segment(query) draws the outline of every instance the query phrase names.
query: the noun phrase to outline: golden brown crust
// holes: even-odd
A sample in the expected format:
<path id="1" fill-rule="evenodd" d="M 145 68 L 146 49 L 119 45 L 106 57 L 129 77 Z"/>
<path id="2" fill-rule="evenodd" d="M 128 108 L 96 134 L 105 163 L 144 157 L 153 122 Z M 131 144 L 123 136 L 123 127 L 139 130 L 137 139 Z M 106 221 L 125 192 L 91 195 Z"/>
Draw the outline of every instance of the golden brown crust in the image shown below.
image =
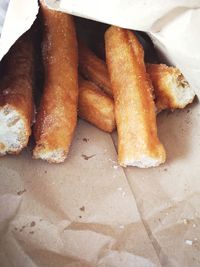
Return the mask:
<path id="1" fill-rule="evenodd" d="M 164 64 L 146 64 L 147 72 L 147 79 L 150 79 L 152 82 L 154 87 L 152 92 L 155 97 L 155 103 L 158 112 L 165 109 L 169 109 L 184 108 L 188 104 L 192 102 L 195 95 L 185 79 L 181 73 L 177 68 L 173 67 L 169 67 Z M 88 47 L 84 46 L 82 50 L 80 47 L 81 52 L 78 52 L 83 56 L 81 57 L 86 57 L 86 61 L 82 59 L 85 73 L 88 79 L 92 81 L 97 85 L 102 83 L 107 84 L 107 92 L 111 97 L 113 94 L 107 69 L 106 63 L 102 60 L 97 57 Z M 143 55 L 143 51 L 141 46 L 136 46 L 135 51 L 136 55 Z M 92 70 L 92 74 L 87 76 L 88 70 Z M 98 67 L 102 65 L 102 69 Z M 141 64 L 145 64 L 142 61 Z M 175 92 L 174 88 L 177 89 Z M 140 56 L 138 58 L 142 59 Z"/>
<path id="2" fill-rule="evenodd" d="M 87 79 L 93 82 L 109 95 L 112 95 L 112 91 L 108 73 L 106 65 L 104 61 L 99 58 L 82 42 L 80 42 L 79 45 L 79 68 L 82 75 Z"/>
<path id="3" fill-rule="evenodd" d="M 34 133 L 36 142 L 36 146 L 34 150 L 34 157 L 42 157 L 44 154 L 59 150 L 63 152 L 62 160 L 59 159 L 58 162 L 63 161 L 67 155 L 73 136 L 76 125 L 77 119 L 78 82 L 77 71 L 78 62 L 76 34 L 73 17 L 67 14 L 48 9 L 42 2 L 41 7 L 44 23 L 44 33 L 42 49 L 45 74 L 45 79 L 44 90 L 34 129 Z M 51 162 L 52 158 L 46 159 Z"/>
<path id="4" fill-rule="evenodd" d="M 120 164 L 124 166 L 130 163 L 141 161 L 145 157 L 157 159 L 160 164 L 165 161 L 165 151 L 157 136 L 156 117 L 154 104 L 152 94 L 152 87 L 148 76 L 145 69 L 143 54 L 143 50 L 139 42 L 132 32 L 112 25 L 106 32 L 105 37 L 107 63 L 111 81 L 115 104 L 115 112 L 118 134 L 118 159 Z"/>
<path id="5" fill-rule="evenodd" d="M 3 61 L 4 73 L 3 79 L 1 80 L 0 91 L 0 106 L 9 105 L 17 109 L 22 116 L 27 119 L 27 124 L 30 126 L 32 118 L 33 106 L 32 86 L 33 84 L 33 71 L 34 67 L 33 56 L 33 50 L 32 37 L 30 33 L 26 33 L 16 41 L 17 42 L 13 45 Z"/>
<path id="6" fill-rule="evenodd" d="M 146 64 L 147 72 L 147 79 L 151 80 L 154 86 L 152 94 L 156 96 L 155 100 L 157 111 L 160 111 L 164 109 L 169 109 L 184 108 L 188 104 L 192 102 L 195 95 L 194 93 L 181 73 L 178 69 L 173 67 L 169 67 L 164 64 Z M 92 71 L 92 76 L 87 78 L 93 81 L 96 85 L 101 84 L 102 79 L 107 85 L 107 88 L 109 88 L 109 95 L 113 97 L 113 94 L 107 69 L 106 63 L 102 60 L 97 57 L 89 48 L 85 46 L 86 53 L 84 52 L 84 48 L 82 53 L 87 56 L 87 60 L 84 60 L 86 74 L 88 66 Z M 135 53 L 139 55 L 144 53 L 141 47 L 137 47 Z M 104 64 L 103 71 L 97 66 Z M 181 88 L 175 92 L 173 88 Z M 92 78 L 95 77 L 95 79 Z"/>
<path id="7" fill-rule="evenodd" d="M 105 61 L 101 59 L 92 52 L 85 44 L 81 43 L 79 45 L 79 68 L 82 75 L 89 80 L 93 82 L 109 95 L 113 96 L 112 88 L 107 68 Z M 142 47 L 138 47 L 136 51 L 137 54 L 138 52 L 138 55 L 143 53 L 144 55 L 144 50 L 143 52 Z"/>
<path id="8" fill-rule="evenodd" d="M 31 127 L 33 115 L 33 92 L 34 58 L 34 53 L 32 36 L 32 32 L 27 32 L 17 40 L 3 60 L 3 77 L 0 82 L 0 110 L 9 111 L 16 111 L 18 115 L 23 122 L 24 127 L 24 134 L 23 143 L 20 149 L 11 151 L 7 151 L 7 153 L 14 154 L 18 154 L 21 150 L 21 149 L 27 145 L 31 131 Z"/>
<path id="9" fill-rule="evenodd" d="M 86 120 L 94 125 L 100 129 L 107 132 L 111 132 L 115 129 L 116 125 L 115 123 L 114 108 L 114 101 L 108 96 L 104 93 L 93 83 L 92 82 L 81 79 L 79 83 L 79 101 L 78 108 L 79 112 L 79 117 Z"/>
<path id="10" fill-rule="evenodd" d="M 177 88 L 177 93 L 182 95 L 182 98 L 184 97 L 184 93 L 186 93 L 186 90 L 191 90 L 189 86 L 189 85 L 180 71 L 180 70 L 174 67 L 170 67 L 164 64 L 146 64 L 147 71 L 149 74 L 153 84 L 154 88 L 155 98 L 155 102 L 157 107 L 159 111 L 166 109 L 184 108 L 186 104 L 188 104 L 192 102 L 193 98 L 189 99 L 189 102 L 182 101 L 182 100 L 181 98 L 178 102 L 176 91 L 172 88 Z M 185 89 L 184 92 L 180 90 Z"/>

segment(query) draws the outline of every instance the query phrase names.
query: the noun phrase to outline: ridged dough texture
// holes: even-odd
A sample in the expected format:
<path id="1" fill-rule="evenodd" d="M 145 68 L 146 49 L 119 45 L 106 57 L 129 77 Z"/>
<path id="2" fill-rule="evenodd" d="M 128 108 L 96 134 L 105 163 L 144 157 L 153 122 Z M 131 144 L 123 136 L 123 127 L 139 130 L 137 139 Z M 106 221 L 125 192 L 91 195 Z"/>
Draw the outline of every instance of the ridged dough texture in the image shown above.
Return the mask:
<path id="1" fill-rule="evenodd" d="M 118 160 L 120 165 L 124 166 L 128 165 L 142 167 L 149 167 L 156 166 L 164 162 L 166 158 L 165 149 L 158 139 L 157 132 L 155 108 L 152 93 L 153 89 L 148 75 L 146 72 L 144 60 L 144 52 L 140 43 L 132 32 L 112 25 L 105 33 L 106 59 L 114 96 L 115 108 L 115 113 L 118 135 Z"/>
<path id="2" fill-rule="evenodd" d="M 79 83 L 79 100 L 78 109 L 79 117 L 86 120 L 100 129 L 107 132 L 111 132 L 116 128 L 114 110 L 114 103 L 113 99 L 100 90 L 95 84 L 90 81 L 82 80 Z"/>
<path id="3" fill-rule="evenodd" d="M 33 153 L 34 158 L 39 158 L 56 163 L 63 162 L 67 156 L 73 137 L 77 121 L 78 84 L 78 53 L 76 35 L 74 23 L 72 16 L 64 13 L 49 9 L 45 5 L 42 0 L 41 5 L 44 27 L 44 33 L 42 47 L 45 77 L 44 90 L 36 119 L 36 123 L 34 129 L 34 133 L 36 144 Z"/>

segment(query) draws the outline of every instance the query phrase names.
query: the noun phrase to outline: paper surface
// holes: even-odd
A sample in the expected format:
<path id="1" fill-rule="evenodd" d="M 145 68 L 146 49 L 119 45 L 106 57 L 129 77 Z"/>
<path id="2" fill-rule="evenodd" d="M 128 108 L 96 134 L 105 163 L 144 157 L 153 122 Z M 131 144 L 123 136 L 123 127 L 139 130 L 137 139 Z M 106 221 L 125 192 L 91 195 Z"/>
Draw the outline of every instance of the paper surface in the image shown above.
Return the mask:
<path id="1" fill-rule="evenodd" d="M 200 266 L 200 166 L 199 161 L 200 141 L 200 106 L 197 101 L 188 108 L 171 113 L 165 112 L 159 115 L 158 120 L 159 135 L 167 150 L 168 161 L 160 167 L 151 169 L 122 168 L 117 165 L 116 142 L 116 133 L 109 135 L 82 121 L 79 122 L 68 159 L 62 165 L 51 165 L 39 160 L 32 160 L 30 147 L 19 156 L 7 156 L 0 160 L 0 266 L 5 267 L 69 267 L 89 266 L 114 267 L 139 267 L 164 266 L 171 267 L 188 266 L 193 267 Z M 71 13 L 135 29 L 143 29 L 151 32 L 151 36 L 168 59 L 178 65 L 193 84 L 198 94 L 199 77 L 198 79 L 200 51 L 193 38 L 200 38 L 198 23 L 199 1 L 166 1 L 161 6 L 160 1 L 124 1 L 110 1 L 106 4 L 102 1 L 95 7 L 88 1 L 69 1 L 46 1 L 50 4 L 54 3 L 53 8 L 61 8 Z M 12 2 L 9 6 L 0 41 L 1 58 L 20 34 L 30 27 L 37 13 L 37 1 L 29 1 L 28 7 L 20 0 Z M 16 31 L 7 33 L 14 25 L 18 25 Z M 12 7 L 17 3 L 20 13 Z M 92 156 L 88 161 L 85 156 Z M 25 14 L 29 14 L 27 20 Z M 123 13 L 123 8 L 127 7 Z"/>
<path id="2" fill-rule="evenodd" d="M 136 206 L 134 197 L 123 170 L 117 166 L 115 149 L 110 135 L 102 132 L 86 123 L 80 121 L 69 157 L 65 163 L 60 165 L 50 165 L 39 160 L 32 160 L 29 152 L 25 151 L 20 157 L 8 157 L 1 159 L 0 175 L 1 179 L 1 192 L 0 220 L 2 240 L 1 247 L 3 257 L 9 256 L 10 266 L 18 266 L 22 267 L 35 266 L 32 262 L 38 266 L 118 266 L 115 261 L 124 262 L 120 266 L 126 266 L 136 261 L 139 266 L 160 266 L 158 258 L 148 237 Z M 84 159 L 84 155 L 93 157 L 87 160 Z"/>
<path id="3" fill-rule="evenodd" d="M 7 1 L 2 0 L 0 3 L 0 7 L 1 17 L 2 15 L 0 22 L 1 27 L 0 28 L 0 60 L 1 60 L 3 56 L 7 53 L 9 49 L 18 38 L 26 31 L 30 28 L 36 18 L 36 16 L 38 12 L 39 7 L 38 5 L 38 1 L 34 0 L 33 1 L 21 0 L 5 0 Z M 3 11 L 7 10 L 7 12 L 6 13 Z M 4 17 L 4 22 L 3 20 Z M 3 21 L 3 26 L 2 24 Z"/>

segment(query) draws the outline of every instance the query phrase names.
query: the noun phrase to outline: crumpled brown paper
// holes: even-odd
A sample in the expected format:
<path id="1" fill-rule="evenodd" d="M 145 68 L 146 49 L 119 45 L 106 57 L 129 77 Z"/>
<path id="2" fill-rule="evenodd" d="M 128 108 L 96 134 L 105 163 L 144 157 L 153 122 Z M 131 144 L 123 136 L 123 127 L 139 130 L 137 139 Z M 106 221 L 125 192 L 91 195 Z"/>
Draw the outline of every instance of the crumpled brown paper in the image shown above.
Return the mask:
<path id="1" fill-rule="evenodd" d="M 47 267 L 77 267 L 81 266 L 121 267 L 186 266 L 191 267 L 200 266 L 200 232 L 199 228 L 200 200 L 200 173 L 199 155 L 200 147 L 200 107 L 197 102 L 184 110 L 161 113 L 158 118 L 159 135 L 167 150 L 168 159 L 166 163 L 158 168 L 146 169 L 128 168 L 124 169 L 118 166 L 116 150 L 116 133 L 109 135 L 82 121 L 79 122 L 69 156 L 65 163 L 58 165 L 53 165 L 37 160 L 32 160 L 30 148 L 26 149 L 20 156 L 7 156 L 0 160 L 0 266 L 5 267 Z M 11 0 L 6 19 L 0 41 L 0 57 L 4 54 L 23 31 L 30 27 L 37 13 L 37 1 L 30 1 L 28 10 L 17 1 Z M 166 1 L 164 6 L 158 5 L 159 1 L 154 1 L 153 13 L 159 10 L 160 22 L 170 10 L 180 5 L 186 7 L 189 12 L 191 8 L 197 7 L 198 1 L 184 1 L 174 4 L 170 1 Z M 128 23 L 132 23 L 130 17 L 114 14 L 108 18 L 98 10 L 99 18 L 96 13 L 92 4 L 90 8 L 97 19 L 116 24 L 118 18 L 120 26 L 126 26 L 126 18 Z M 116 11 L 125 4 L 131 9 L 143 7 L 143 11 L 153 24 L 150 8 L 145 9 L 145 1 L 129 1 L 117 1 Z M 88 0 L 80 0 L 74 8 L 65 6 L 67 12 L 81 14 L 85 17 L 89 17 L 87 6 L 92 2 Z M 56 8 L 72 4 L 72 1 L 55 1 Z M 174 42 L 169 50 L 168 44 L 164 47 L 169 60 L 172 54 Z M 150 33 L 160 45 L 161 43 L 156 34 L 162 35 L 162 30 Z M 11 6 L 17 3 L 23 12 L 19 15 Z M 151 27 L 147 20 L 140 19 L 142 27 Z M 191 69 L 190 80 L 198 78 Z M 181 28 L 188 24 L 188 20 L 183 20 Z M 12 29 L 16 34 L 8 33 L 6 29 Z M 195 56 L 198 60 L 200 52 L 195 51 Z M 190 44 L 185 40 L 184 49 Z M 168 35 L 162 40 L 171 40 Z M 141 24 L 138 17 L 137 28 Z M 136 17 L 131 25 L 136 25 Z M 179 58 L 180 62 L 185 62 L 184 58 Z M 113 5 L 114 1 L 110 1 L 108 5 Z M 173 20 L 176 26 L 176 15 Z M 22 13 L 27 15 L 27 21 Z M 188 31 L 194 31 L 192 26 Z M 186 58 L 190 57 L 189 52 Z"/>
<path id="2" fill-rule="evenodd" d="M 0 266 L 4 264 L 4 259 L 8 260 L 8 266 L 18 266 L 22 267 L 37 266 L 129 266 L 137 261 L 138 266 L 159 266 L 159 261 L 143 225 L 130 187 L 123 170 L 116 163 L 116 152 L 110 135 L 104 133 L 84 122 L 80 121 L 78 126 L 69 157 L 62 165 L 53 165 L 37 160 L 32 160 L 30 151 L 25 151 L 18 157 L 6 157 L 1 159 L 0 175 L 1 179 L 1 204 L 0 208 L 1 242 L 1 254 L 0 258 L 3 262 Z"/>

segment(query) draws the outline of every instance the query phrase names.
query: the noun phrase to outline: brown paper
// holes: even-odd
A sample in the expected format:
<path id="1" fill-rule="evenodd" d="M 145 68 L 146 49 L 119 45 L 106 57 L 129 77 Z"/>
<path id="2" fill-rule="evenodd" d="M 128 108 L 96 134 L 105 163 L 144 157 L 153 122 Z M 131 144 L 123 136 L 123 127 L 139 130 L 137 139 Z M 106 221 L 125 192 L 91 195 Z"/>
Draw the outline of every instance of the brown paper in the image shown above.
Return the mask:
<path id="1" fill-rule="evenodd" d="M 136 206 L 134 197 L 123 170 L 116 163 L 116 152 L 110 136 L 80 120 L 68 159 L 62 165 L 50 165 L 39 160 L 31 160 L 30 151 L 25 151 L 18 157 L 13 156 L 2 158 L 0 163 L 1 191 L 1 205 L 0 210 L 1 218 L 0 222 L 2 239 L 1 247 L 2 255 L 9 260 L 11 266 L 32 266 L 32 261 L 38 266 L 108 266 L 118 266 L 117 262 L 123 261 L 122 266 L 128 266 L 134 262 L 138 262 L 138 266 L 159 266 L 159 260 L 148 237 Z"/>
<path id="2" fill-rule="evenodd" d="M 76 132 L 68 158 L 63 164 L 55 165 L 31 158 L 31 147 L 27 148 L 20 156 L 7 156 L 0 159 L 0 267 L 77 267 L 81 266 L 120 267 L 143 267 L 164 266 L 171 267 L 188 266 L 193 267 L 200 266 L 200 233 L 199 229 L 200 199 L 199 195 L 200 181 L 199 177 L 200 169 L 199 159 L 200 143 L 200 107 L 197 101 L 185 109 L 172 112 L 164 112 L 158 116 L 158 126 L 160 138 L 167 150 L 167 162 L 160 167 L 149 169 L 128 168 L 124 169 L 117 165 L 116 140 L 116 133 L 109 135 L 80 120 Z M 20 15 L 13 10 L 13 0 L 11 0 L 3 30 L 7 34 L 0 38 L 0 57 L 2 57 L 19 35 L 33 23 L 37 12 L 37 1 L 29 2 L 28 22 L 23 14 L 19 20 Z M 7 33 L 7 29 L 14 29 L 18 24 L 18 34 Z M 54 8 L 61 8 L 64 1 L 56 1 Z M 166 46 L 164 51 L 170 60 L 170 50 Z M 158 35 L 150 33 L 155 40 L 161 42 Z M 197 79 L 193 69 L 188 77 Z M 197 1 L 191 1 L 187 8 L 193 7 Z M 167 5 L 162 10 L 162 16 L 166 15 Z M 88 9 L 82 11 L 82 15 L 86 18 Z M 129 4 L 133 8 L 136 0 Z M 73 9 L 67 9 L 69 13 L 74 13 Z M 137 24 L 147 28 L 147 20 L 144 25 Z M 170 2 L 169 7 L 177 8 Z M 17 7 L 25 10 L 22 5 Z M 131 24 L 131 19 L 126 22 Z M 118 20 L 114 15 L 113 19 Z"/>
<path id="3" fill-rule="evenodd" d="M 200 166 L 199 162 L 200 140 L 200 107 L 198 103 L 195 103 L 184 110 L 176 111 L 172 113 L 165 112 L 159 115 L 158 121 L 159 135 L 166 148 L 168 158 L 165 164 L 155 169 L 143 170 L 127 168 L 125 172 L 135 195 L 136 201 L 145 225 L 154 246 L 159 253 L 159 257 L 163 266 L 200 266 L 200 178 Z"/>

